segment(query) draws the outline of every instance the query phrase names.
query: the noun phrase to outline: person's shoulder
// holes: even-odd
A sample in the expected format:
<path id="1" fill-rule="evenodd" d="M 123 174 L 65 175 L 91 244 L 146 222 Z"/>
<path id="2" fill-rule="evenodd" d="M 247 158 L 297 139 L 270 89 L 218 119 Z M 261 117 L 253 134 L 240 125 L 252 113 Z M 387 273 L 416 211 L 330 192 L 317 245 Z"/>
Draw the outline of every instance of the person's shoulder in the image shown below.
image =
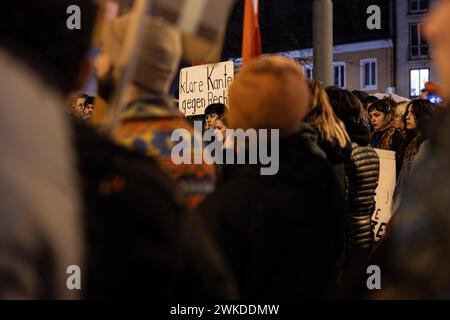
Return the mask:
<path id="1" fill-rule="evenodd" d="M 329 162 L 326 157 L 324 157 L 322 153 L 315 151 L 316 145 L 312 145 L 307 141 L 303 139 L 297 139 L 294 150 L 293 151 L 298 159 L 297 158 L 297 162 L 302 163 L 305 165 L 307 164 L 311 166 L 326 167 L 330 167 Z M 331 146 L 329 147 L 341 151 L 339 156 L 345 157 L 345 149 L 339 150 L 338 147 L 336 146 Z M 324 149 L 321 146 L 317 145 L 318 148 L 325 153 Z"/>
<path id="2" fill-rule="evenodd" d="M 350 175 L 355 175 L 367 178 L 370 176 L 374 177 L 378 177 L 379 173 L 380 165 L 380 160 L 379 156 L 372 146 L 361 146 L 355 143 L 354 142 L 350 160 L 346 163 L 347 170 Z"/>
<path id="3" fill-rule="evenodd" d="M 374 148 L 370 145 L 364 146 L 362 146 L 356 143 L 352 143 L 351 159 L 358 160 L 366 158 L 379 159 L 379 157 L 377 153 Z"/>
<path id="4" fill-rule="evenodd" d="M 80 173 L 85 177 L 87 183 L 92 184 L 100 183 L 104 180 L 109 182 L 108 177 L 115 176 L 124 178 L 128 189 L 135 185 L 139 185 L 148 192 L 148 196 L 164 196 L 163 198 L 171 201 L 175 206 L 179 205 L 183 202 L 178 195 L 177 188 L 170 178 L 158 167 L 153 159 L 119 145 L 93 128 L 73 118 L 72 123 L 74 130 L 75 148 L 78 159 Z"/>
<path id="5" fill-rule="evenodd" d="M 333 167 L 329 161 L 320 154 L 316 153 L 308 142 L 303 139 L 297 138 L 299 139 L 291 139 L 287 145 L 285 141 L 280 159 L 279 171 L 277 175 L 267 180 L 276 184 L 283 188 L 292 188 L 292 186 L 299 190 L 311 189 L 315 186 L 320 187 L 324 185 L 325 181 L 331 182 L 335 176 Z"/>

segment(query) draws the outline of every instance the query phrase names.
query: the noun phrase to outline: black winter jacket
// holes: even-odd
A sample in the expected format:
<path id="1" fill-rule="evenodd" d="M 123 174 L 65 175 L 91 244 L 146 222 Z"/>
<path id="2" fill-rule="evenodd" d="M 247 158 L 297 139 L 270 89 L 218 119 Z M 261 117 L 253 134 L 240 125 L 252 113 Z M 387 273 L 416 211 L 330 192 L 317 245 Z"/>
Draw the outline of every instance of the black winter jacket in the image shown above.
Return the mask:
<path id="1" fill-rule="evenodd" d="M 347 129 L 352 142 L 352 151 L 346 161 L 346 188 L 347 192 L 346 197 L 347 201 L 346 210 L 346 246 L 349 254 L 355 254 L 355 251 L 363 252 L 366 259 L 373 244 L 374 238 L 371 225 L 371 218 L 375 208 L 375 195 L 379 177 L 379 159 L 378 155 L 370 145 L 370 138 L 368 130 L 362 124 L 348 123 Z"/>
<path id="2" fill-rule="evenodd" d="M 216 191 L 206 199 L 199 209 L 207 221 L 215 238 L 227 257 L 237 278 L 241 293 L 246 298 L 324 298 L 329 296 L 336 283 L 337 262 L 341 252 L 343 240 L 343 228 L 344 200 L 331 168 L 324 158 L 311 150 L 310 143 L 300 135 L 280 140 L 280 163 L 278 175 L 261 177 L 258 165 L 225 165 L 221 182 Z"/>
<path id="3" fill-rule="evenodd" d="M 362 147 L 353 142 L 352 146 L 353 148 L 350 158 L 346 163 L 347 182 L 346 231 L 347 247 L 350 251 L 356 249 L 365 249 L 370 251 L 373 245 L 374 237 L 371 225 L 371 218 L 375 208 L 375 201 L 376 189 L 378 185 L 379 173 L 379 159 L 378 155 L 371 146 Z"/>

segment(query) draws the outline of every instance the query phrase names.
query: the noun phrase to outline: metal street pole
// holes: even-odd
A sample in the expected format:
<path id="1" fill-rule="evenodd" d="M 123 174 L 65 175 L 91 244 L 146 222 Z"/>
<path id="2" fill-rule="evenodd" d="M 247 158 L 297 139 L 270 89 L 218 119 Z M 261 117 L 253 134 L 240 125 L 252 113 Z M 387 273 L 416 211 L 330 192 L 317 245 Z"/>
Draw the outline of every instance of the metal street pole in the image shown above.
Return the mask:
<path id="1" fill-rule="evenodd" d="M 314 79 L 323 83 L 324 86 L 328 86 L 333 85 L 333 77 L 332 73 L 333 69 L 333 5 L 332 0 L 314 0 L 313 7 L 313 35 L 314 65 Z"/>

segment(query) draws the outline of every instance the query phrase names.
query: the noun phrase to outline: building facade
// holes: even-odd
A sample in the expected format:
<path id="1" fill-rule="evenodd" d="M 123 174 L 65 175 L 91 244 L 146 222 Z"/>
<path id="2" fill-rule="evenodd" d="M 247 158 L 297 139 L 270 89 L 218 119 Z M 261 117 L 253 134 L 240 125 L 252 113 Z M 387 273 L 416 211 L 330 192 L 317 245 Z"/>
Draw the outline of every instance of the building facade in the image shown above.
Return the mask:
<path id="1" fill-rule="evenodd" d="M 396 39 L 396 76 L 397 94 L 411 98 L 417 98 L 420 94 L 426 82 L 431 81 L 437 81 L 435 71 L 432 62 L 428 44 L 422 34 L 423 21 L 433 1 L 429 0 L 396 0 L 396 31 L 397 35 Z"/>
<path id="2" fill-rule="evenodd" d="M 394 44 L 392 39 L 383 39 L 379 40 L 367 41 L 334 46 L 333 51 L 333 74 L 334 86 L 346 89 L 365 91 L 369 93 L 384 92 L 395 92 L 395 67 Z M 313 79 L 313 73 L 314 67 L 312 63 L 313 59 L 313 49 L 303 49 L 277 53 L 277 54 L 289 57 L 300 62 L 307 78 Z M 240 67 L 242 60 L 239 58 L 234 59 L 236 70 Z"/>
<path id="3" fill-rule="evenodd" d="M 382 39 L 370 41 L 352 43 L 342 45 L 334 46 L 333 63 L 333 72 L 334 86 L 352 90 L 358 90 L 365 91 L 369 93 L 382 92 L 392 92 L 395 80 L 394 45 L 392 39 Z M 308 78 L 313 78 L 313 65 L 311 64 L 313 51 L 310 49 L 290 52 L 288 55 L 299 60 L 304 66 L 305 73 Z"/>
<path id="4" fill-rule="evenodd" d="M 439 82 L 432 61 L 432 54 L 427 43 L 422 34 L 422 26 L 433 0 L 333 0 L 334 8 L 334 85 L 351 90 L 360 90 L 370 92 L 392 92 L 408 98 L 419 97 L 426 81 Z M 264 53 L 283 53 L 299 60 L 304 65 L 307 76 L 312 78 L 312 0 L 288 0 L 282 1 L 266 0 L 261 2 L 260 23 L 262 27 Z M 242 0 L 239 0 L 231 21 L 224 52 L 224 59 L 239 57 L 242 34 Z M 381 30 L 369 30 L 365 24 L 369 16 L 367 10 L 370 5 L 377 5 L 381 10 Z"/>
<path id="5" fill-rule="evenodd" d="M 398 0 L 333 0 L 334 43 L 333 70 L 334 85 L 351 90 L 362 90 L 370 93 L 392 91 L 396 81 L 395 62 L 395 45 L 394 2 Z M 260 2 L 260 23 L 262 31 L 263 52 L 268 54 L 273 53 L 286 55 L 299 60 L 302 64 L 308 77 L 312 78 L 313 71 L 312 28 L 313 24 L 312 17 L 312 0 L 266 0 Z M 235 59 L 240 56 L 242 33 L 243 0 L 238 1 L 230 22 L 225 43 L 223 56 L 224 60 L 233 59 L 239 68 L 240 59 Z M 375 30 L 367 28 L 367 21 L 371 14 L 366 12 L 371 5 L 379 6 L 381 13 L 381 28 Z"/>

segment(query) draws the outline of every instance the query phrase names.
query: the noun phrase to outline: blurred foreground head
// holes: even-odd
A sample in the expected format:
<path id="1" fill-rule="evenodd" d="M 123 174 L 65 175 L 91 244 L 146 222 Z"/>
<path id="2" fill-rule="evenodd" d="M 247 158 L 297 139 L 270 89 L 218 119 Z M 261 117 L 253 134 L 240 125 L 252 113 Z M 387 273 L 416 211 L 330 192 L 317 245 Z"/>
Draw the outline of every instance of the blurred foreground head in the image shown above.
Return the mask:
<path id="1" fill-rule="evenodd" d="M 269 56 L 248 61 L 241 69 L 230 88 L 229 95 L 230 103 L 228 120 L 229 119 L 229 127 L 247 129 L 251 128 L 260 129 L 280 129 L 280 136 L 291 136 L 299 131 L 301 123 L 309 111 L 309 91 L 304 77 L 299 65 L 292 60 L 283 57 Z"/>
<path id="2" fill-rule="evenodd" d="M 442 95 L 450 100 L 450 33 L 448 32 L 450 29 L 450 1 L 446 0 L 437 0 L 425 24 L 425 35 L 432 48 L 436 67 L 439 74 L 442 90 Z"/>
<path id="3" fill-rule="evenodd" d="M 145 91 L 158 94 L 168 94 L 182 57 L 182 42 L 180 32 L 173 26 L 162 18 L 146 16 L 144 23 L 144 33 L 142 41 L 142 46 L 138 55 L 138 61 L 136 67 L 136 71 L 133 80 L 133 84 Z M 103 51 L 115 73 L 120 62 L 121 51 L 124 46 L 131 15 L 127 14 L 114 20 L 105 28 L 103 36 Z M 102 78 L 102 73 L 98 75 Z"/>
<path id="4" fill-rule="evenodd" d="M 81 85 L 80 71 L 91 43 L 91 36 L 97 13 L 96 0 L 22 0 L 20 1 L 3 1 L 0 13 L 0 46 L 5 47 L 26 62 L 53 86 L 65 94 Z M 80 7 L 81 30 L 68 30 L 67 21 L 71 14 L 65 13 L 70 5 L 76 5 Z"/>

